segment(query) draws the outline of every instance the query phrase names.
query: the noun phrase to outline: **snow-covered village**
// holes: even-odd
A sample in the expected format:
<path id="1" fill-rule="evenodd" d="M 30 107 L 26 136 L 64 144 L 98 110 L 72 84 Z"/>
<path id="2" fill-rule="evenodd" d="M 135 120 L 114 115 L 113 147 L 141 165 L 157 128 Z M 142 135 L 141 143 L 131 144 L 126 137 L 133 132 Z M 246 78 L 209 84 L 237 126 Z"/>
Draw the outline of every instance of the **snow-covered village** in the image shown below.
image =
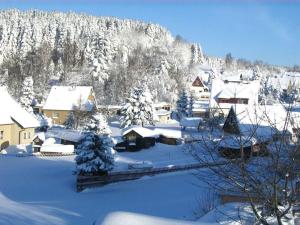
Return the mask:
<path id="1" fill-rule="evenodd" d="M 0 221 L 0 225 L 252 225 L 300 225 L 300 50 L 299 46 L 300 26 L 300 4 L 296 1 L 220 1 L 101 1 L 0 1 Z"/>

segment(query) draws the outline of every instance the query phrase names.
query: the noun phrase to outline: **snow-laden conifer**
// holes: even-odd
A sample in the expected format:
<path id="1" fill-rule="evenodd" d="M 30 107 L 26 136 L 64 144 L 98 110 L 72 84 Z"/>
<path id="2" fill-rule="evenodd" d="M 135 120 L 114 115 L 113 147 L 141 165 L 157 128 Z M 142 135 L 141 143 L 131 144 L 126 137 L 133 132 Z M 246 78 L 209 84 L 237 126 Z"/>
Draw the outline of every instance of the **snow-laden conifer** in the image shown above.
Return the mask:
<path id="1" fill-rule="evenodd" d="M 127 98 L 126 103 L 122 108 L 121 111 L 121 126 L 123 127 L 127 127 L 133 125 L 142 125 L 140 126 L 149 125 L 153 125 L 153 105 L 152 96 L 147 87 L 140 88 L 137 88 L 137 87 L 132 89 L 129 98 Z"/>
<path id="2" fill-rule="evenodd" d="M 96 134 L 92 132 L 88 132 L 82 140 L 80 144 L 76 150 L 76 157 L 75 157 L 77 172 L 79 174 L 104 174 L 109 171 L 113 169 L 114 163 L 114 155 L 112 147 L 112 143 L 110 138 L 106 136 L 101 136 Z"/>

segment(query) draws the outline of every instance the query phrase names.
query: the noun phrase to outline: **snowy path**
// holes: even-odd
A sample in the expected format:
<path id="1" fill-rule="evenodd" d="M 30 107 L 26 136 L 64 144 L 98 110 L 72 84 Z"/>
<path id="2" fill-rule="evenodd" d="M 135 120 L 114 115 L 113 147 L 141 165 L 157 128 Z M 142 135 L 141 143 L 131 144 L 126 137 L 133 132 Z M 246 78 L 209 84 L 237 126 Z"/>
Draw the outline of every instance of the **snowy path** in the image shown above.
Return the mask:
<path id="1" fill-rule="evenodd" d="M 206 194 L 206 188 L 200 188 L 193 185 L 196 183 L 205 186 L 190 173 L 177 173 L 157 176 L 150 178 L 144 178 L 139 180 L 113 184 L 101 188 L 88 190 L 81 193 L 76 193 L 75 186 L 75 176 L 71 175 L 74 168 L 74 163 L 72 157 L 54 158 L 39 158 L 33 157 L 17 158 L 9 157 L 0 159 L 0 224 L 6 225 L 10 224 L 15 225 L 29 224 L 33 225 L 37 224 L 41 225 L 46 224 L 64 225 L 68 224 L 77 225 L 91 224 L 97 219 L 102 221 L 105 216 L 112 212 L 120 211 L 124 211 L 175 219 L 192 219 L 194 210 L 198 207 L 197 199 L 202 195 Z"/>

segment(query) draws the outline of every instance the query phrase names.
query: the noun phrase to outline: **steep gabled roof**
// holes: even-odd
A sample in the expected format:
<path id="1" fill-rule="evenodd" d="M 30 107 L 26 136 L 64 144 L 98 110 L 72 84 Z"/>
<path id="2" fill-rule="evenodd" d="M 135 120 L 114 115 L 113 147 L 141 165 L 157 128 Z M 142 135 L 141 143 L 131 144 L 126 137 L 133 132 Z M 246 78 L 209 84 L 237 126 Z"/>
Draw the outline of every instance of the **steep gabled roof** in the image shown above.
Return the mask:
<path id="1" fill-rule="evenodd" d="M 6 124 L 11 124 L 16 123 L 20 125 L 21 127 L 26 128 L 37 127 L 39 126 L 39 122 L 28 112 L 19 105 L 9 94 L 6 88 L 4 87 L 0 87 L 0 101 L 2 106 L 0 110 L 0 123 L 1 125 Z"/>
<path id="2" fill-rule="evenodd" d="M 197 87 L 204 87 L 204 84 L 203 83 L 199 77 L 198 75 L 194 81 L 193 80 L 192 86 Z"/>
<path id="3" fill-rule="evenodd" d="M 78 109 L 84 111 L 90 111 L 94 108 L 95 104 L 95 102 L 91 101 L 88 99 L 90 95 L 92 92 L 92 87 L 90 86 L 52 86 L 51 90 L 44 106 L 43 109 L 54 110 L 73 110 Z"/>

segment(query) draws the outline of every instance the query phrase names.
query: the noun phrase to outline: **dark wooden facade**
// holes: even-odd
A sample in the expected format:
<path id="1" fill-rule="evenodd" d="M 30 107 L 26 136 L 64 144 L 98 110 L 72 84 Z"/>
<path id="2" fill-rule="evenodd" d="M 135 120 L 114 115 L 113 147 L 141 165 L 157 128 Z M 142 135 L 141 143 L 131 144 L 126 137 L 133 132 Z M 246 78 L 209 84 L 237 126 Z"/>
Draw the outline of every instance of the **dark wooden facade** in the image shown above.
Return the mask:
<path id="1" fill-rule="evenodd" d="M 180 141 L 176 138 L 167 137 L 163 135 L 160 135 L 158 139 L 158 142 L 165 144 L 172 145 L 176 145 L 180 144 Z"/>
<path id="2" fill-rule="evenodd" d="M 139 134 L 133 130 L 131 130 L 131 131 L 123 136 L 124 141 L 122 142 L 117 144 L 114 148 L 118 151 L 138 151 L 142 149 L 149 148 L 155 145 L 156 141 L 156 138 L 154 137 L 144 137 Z"/>
<path id="3" fill-rule="evenodd" d="M 217 103 L 223 103 L 238 104 L 248 104 L 249 99 L 245 98 L 218 98 L 217 101 Z"/>

